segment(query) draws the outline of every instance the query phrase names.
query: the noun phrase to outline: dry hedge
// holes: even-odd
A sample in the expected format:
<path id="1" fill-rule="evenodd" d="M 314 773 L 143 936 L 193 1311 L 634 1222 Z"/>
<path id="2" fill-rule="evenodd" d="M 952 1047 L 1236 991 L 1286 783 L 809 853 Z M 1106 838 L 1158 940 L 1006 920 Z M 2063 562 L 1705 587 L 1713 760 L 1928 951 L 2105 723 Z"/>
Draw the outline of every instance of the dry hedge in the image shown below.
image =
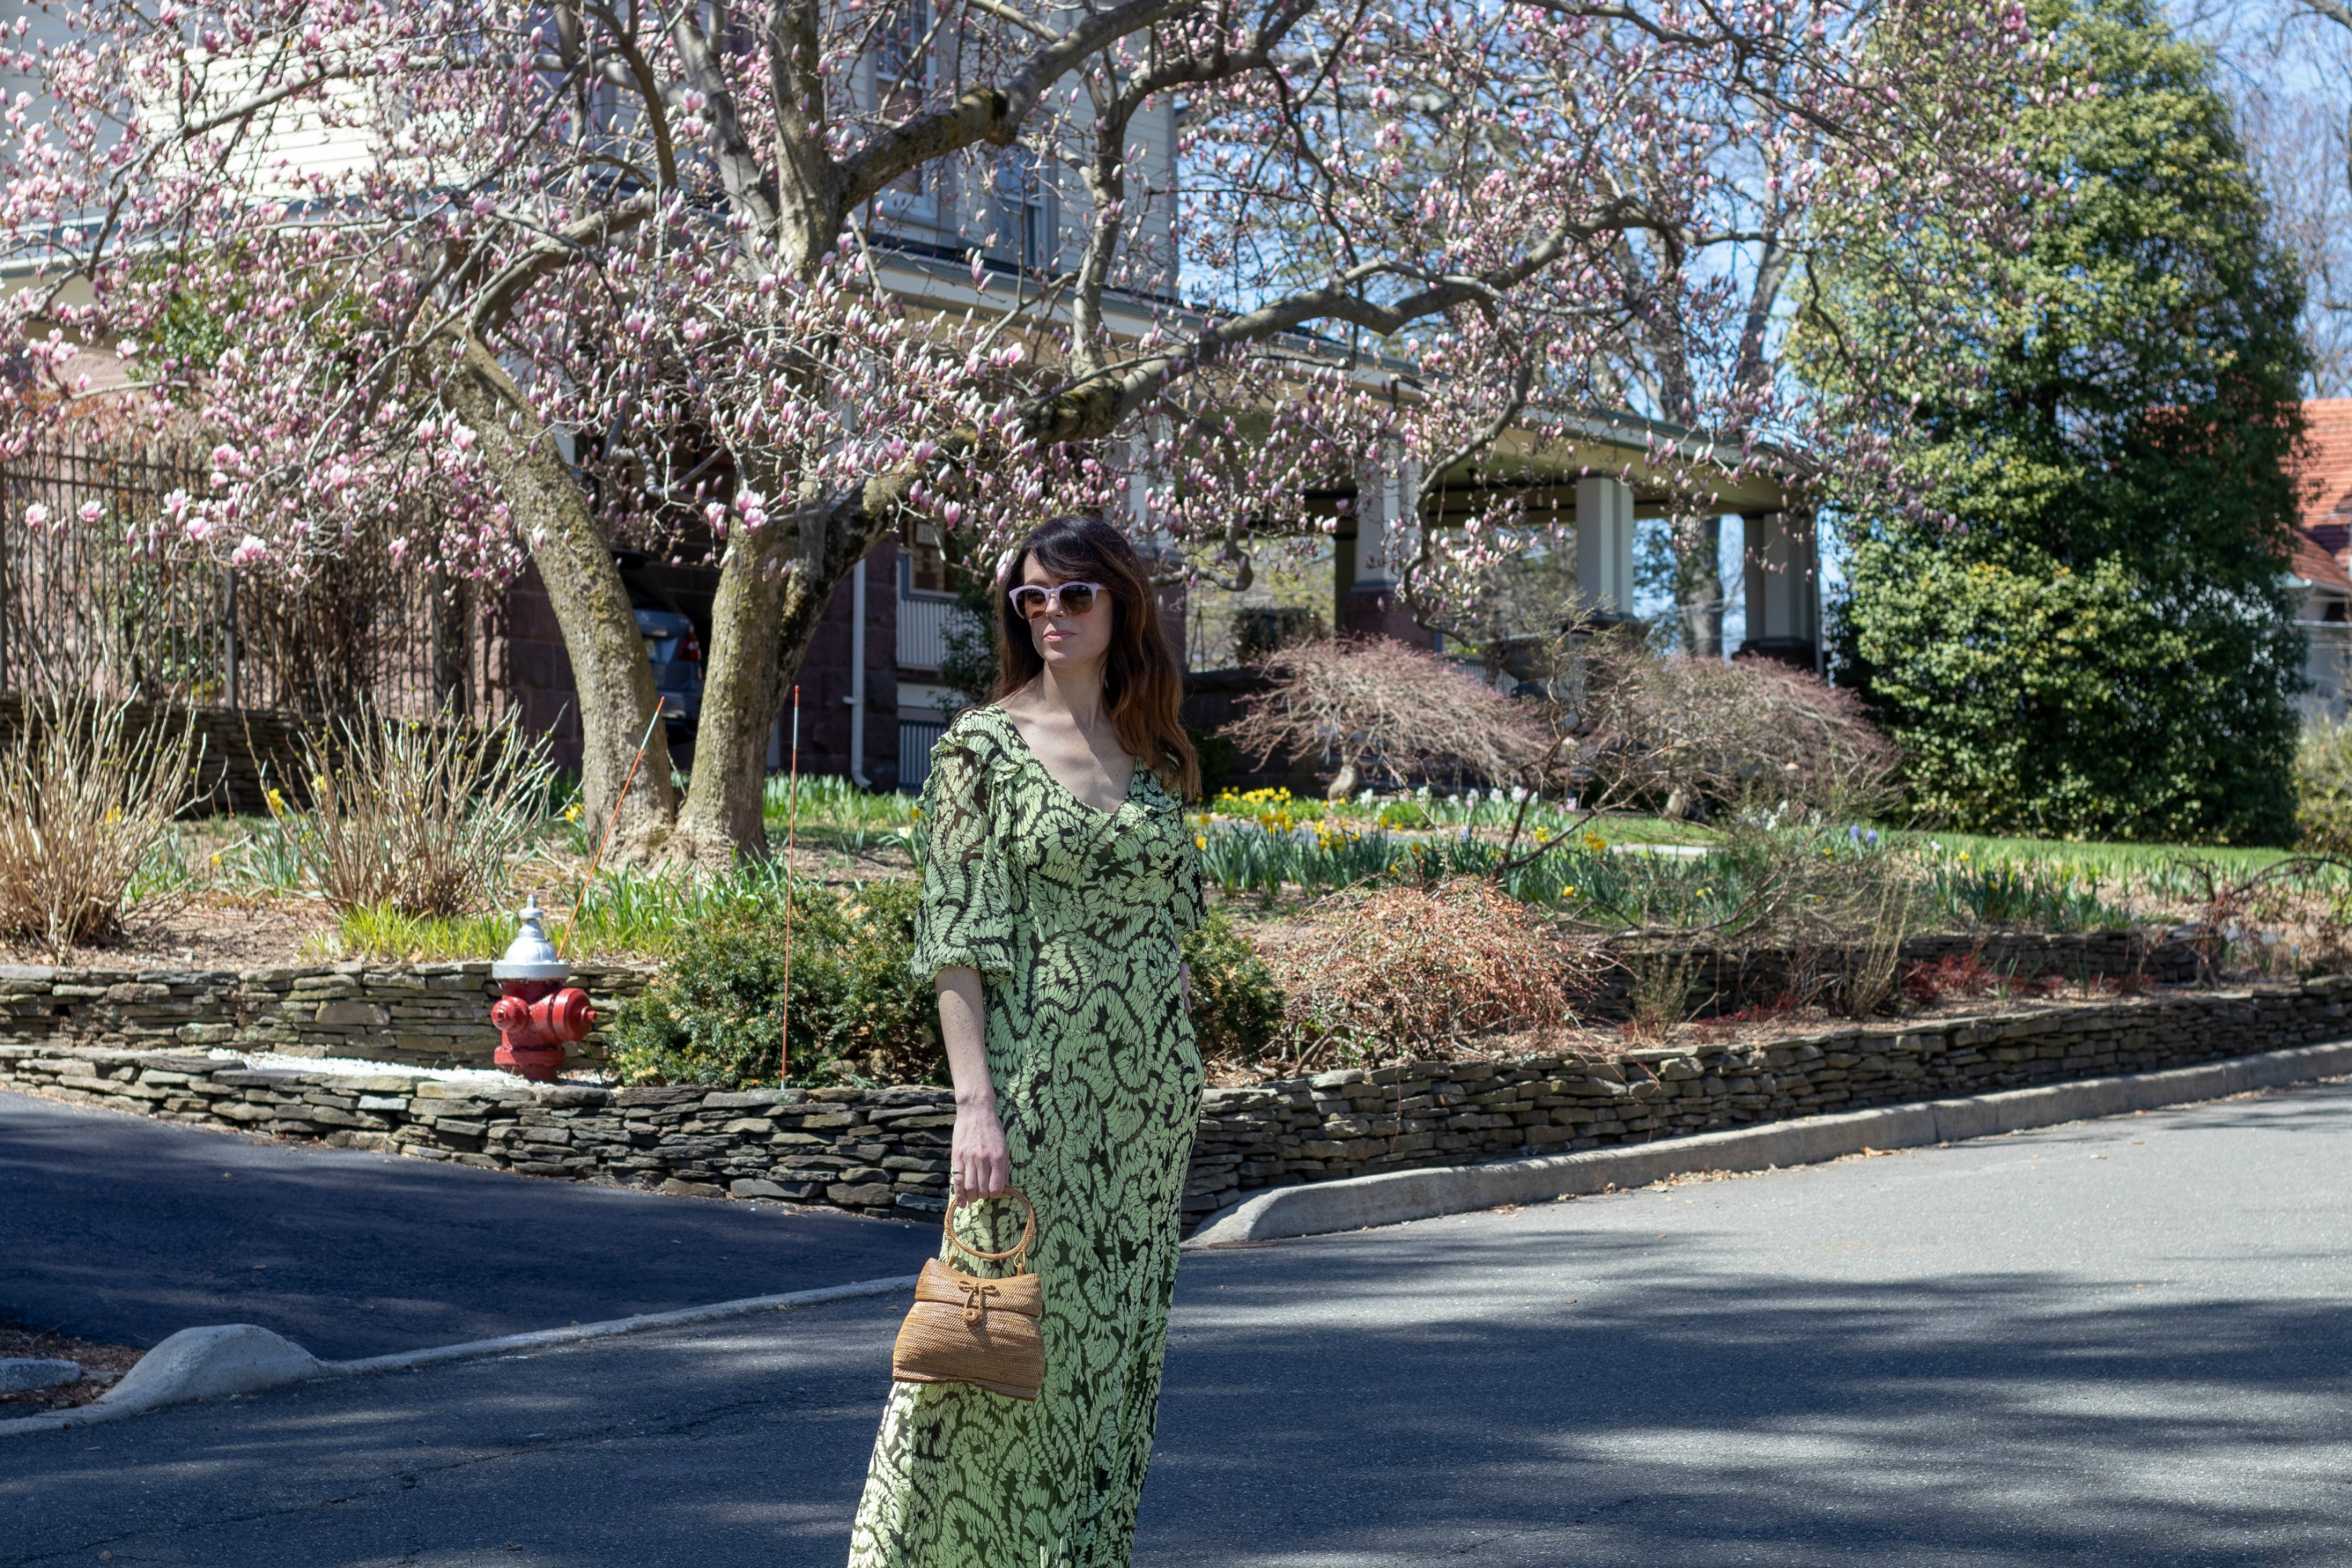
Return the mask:
<path id="1" fill-rule="evenodd" d="M 1430 889 L 1391 888 L 1358 899 L 1340 897 L 1326 900 L 1265 956 L 1286 996 L 1286 1017 L 1276 1048 L 1299 1068 L 1331 1060 L 1355 1064 L 1423 1056 L 1494 1032 L 1556 1028 L 1569 1023 L 1573 1005 L 1591 991 L 1600 963 L 1590 948 L 1562 942 L 1531 909 L 1482 879 L 1463 878 Z"/>

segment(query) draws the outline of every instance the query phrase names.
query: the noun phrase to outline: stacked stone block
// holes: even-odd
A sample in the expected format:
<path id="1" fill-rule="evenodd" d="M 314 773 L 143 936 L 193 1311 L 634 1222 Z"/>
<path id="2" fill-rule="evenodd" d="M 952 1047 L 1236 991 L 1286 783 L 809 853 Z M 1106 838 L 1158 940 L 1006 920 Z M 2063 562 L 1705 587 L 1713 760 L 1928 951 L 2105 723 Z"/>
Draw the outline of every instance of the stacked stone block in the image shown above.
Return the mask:
<path id="1" fill-rule="evenodd" d="M 1821 1113 L 2185 1065 L 2347 1037 L 2352 976 L 2230 992 L 2195 992 L 1908 1023 L 1849 1026 L 1781 1040 L 1680 1045 L 1595 1058 L 1559 1053 L 1504 1062 L 1421 1063 L 1206 1092 L 1184 1204 L 1187 1225 L 1255 1190 L 1378 1171 L 1589 1149 Z M 900 1218 L 942 1213 L 954 1109 L 948 1090 L 919 1087 L 729 1091 L 690 1086 L 633 1088 L 280 1071 L 167 1049 L 0 1044 L 0 1085 L 175 1121 L 317 1141 L 553 1178 L 601 1181 L 693 1194 L 785 1199 Z"/>
<path id="2" fill-rule="evenodd" d="M 395 966 L 360 963 L 230 971 L 131 970 L 0 965 L 0 1042 L 136 1047 L 215 1047 L 312 1057 L 347 1057 L 422 1067 L 489 1067 L 499 1038 L 488 1012 L 499 992 L 487 961 Z M 624 999 L 643 990 L 650 970 L 583 964 L 574 969 L 573 982 L 590 993 L 600 1026 L 573 1055 L 585 1065 L 604 1060 L 611 1019 Z"/>

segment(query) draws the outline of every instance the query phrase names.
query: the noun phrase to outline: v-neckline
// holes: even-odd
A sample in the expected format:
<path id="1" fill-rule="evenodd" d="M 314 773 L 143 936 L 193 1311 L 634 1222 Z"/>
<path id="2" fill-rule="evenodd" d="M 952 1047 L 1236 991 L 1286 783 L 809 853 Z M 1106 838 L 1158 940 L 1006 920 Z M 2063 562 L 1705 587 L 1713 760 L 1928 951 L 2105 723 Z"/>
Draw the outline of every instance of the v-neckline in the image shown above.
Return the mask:
<path id="1" fill-rule="evenodd" d="M 1095 805 L 1079 796 L 1045 764 L 1012 717 L 1000 704 L 989 704 L 989 710 L 998 717 L 1018 742 L 1028 760 L 1064 796 L 1083 810 L 1105 823 L 1112 822 L 1133 803 L 1139 776 L 1144 772 L 1141 763 L 1133 761 L 1127 792 L 1117 807 L 1108 810 Z"/>

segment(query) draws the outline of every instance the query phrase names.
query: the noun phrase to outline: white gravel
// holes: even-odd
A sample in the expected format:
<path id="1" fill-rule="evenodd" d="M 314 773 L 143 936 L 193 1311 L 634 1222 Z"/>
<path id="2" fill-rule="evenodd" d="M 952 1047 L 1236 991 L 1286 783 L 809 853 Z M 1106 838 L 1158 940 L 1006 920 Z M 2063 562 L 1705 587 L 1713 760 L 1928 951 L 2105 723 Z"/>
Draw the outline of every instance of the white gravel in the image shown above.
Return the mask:
<path id="1" fill-rule="evenodd" d="M 446 1081 L 494 1082 L 511 1085 L 521 1081 L 517 1076 L 491 1068 L 436 1068 L 360 1058 L 296 1056 L 272 1052 L 256 1052 L 214 1047 L 205 1054 L 215 1060 L 242 1059 L 254 1068 L 349 1076 L 394 1075 Z M 595 1083 L 606 1081 L 601 1074 L 566 1074 L 563 1082 Z"/>

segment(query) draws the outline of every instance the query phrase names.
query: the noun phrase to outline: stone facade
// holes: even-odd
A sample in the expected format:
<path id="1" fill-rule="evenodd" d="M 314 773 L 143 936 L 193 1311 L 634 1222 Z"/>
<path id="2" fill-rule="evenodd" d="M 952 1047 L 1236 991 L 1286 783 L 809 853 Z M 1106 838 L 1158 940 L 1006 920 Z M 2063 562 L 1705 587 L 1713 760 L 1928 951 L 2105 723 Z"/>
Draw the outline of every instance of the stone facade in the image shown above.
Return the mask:
<path id="1" fill-rule="evenodd" d="M 1600 1059 L 1550 1055 L 1507 1062 L 1416 1064 L 1207 1092 L 1185 1203 L 1187 1226 L 1254 1190 L 1382 1170 L 1580 1150 L 1827 1112 L 2189 1064 L 2345 1038 L 2352 976 L 2241 991 L 2185 993 L 1829 1030 L 1786 1040 L 1675 1045 Z M 936 1215 L 942 1210 L 953 1110 L 948 1091 L 924 1088 L 718 1090 L 689 1087 L 625 1089 L 251 1070 L 242 1062 L 153 1050 L 0 1044 L 0 1085 L 187 1123 L 277 1134 L 551 1177 L 601 1180 L 675 1192 L 789 1199 L 881 1215 Z"/>
<path id="2" fill-rule="evenodd" d="M 489 1067 L 499 1037 L 488 1015 L 499 993 L 487 962 L 411 965 L 346 963 L 231 971 L 128 970 L 0 965 L 0 1043 L 30 1046 L 89 1046 L 139 1049 L 215 1047 L 311 1057 L 347 1057 L 422 1067 Z M 642 991 L 652 972 L 633 967 L 575 965 L 572 983 L 588 992 L 600 1019 L 596 1032 L 571 1052 L 575 1064 L 591 1065 L 604 1058 L 607 1027 L 624 998 Z"/>

